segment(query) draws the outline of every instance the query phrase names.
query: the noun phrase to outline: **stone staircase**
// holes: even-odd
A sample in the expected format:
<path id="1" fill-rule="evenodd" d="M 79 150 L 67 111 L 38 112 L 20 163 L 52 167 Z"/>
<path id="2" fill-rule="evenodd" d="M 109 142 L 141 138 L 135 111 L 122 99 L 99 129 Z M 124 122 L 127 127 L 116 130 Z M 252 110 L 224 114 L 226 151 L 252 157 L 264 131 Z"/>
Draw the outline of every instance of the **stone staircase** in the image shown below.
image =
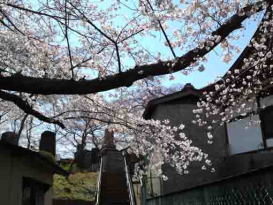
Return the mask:
<path id="1" fill-rule="evenodd" d="M 102 174 L 101 189 L 101 205 L 113 205 L 129 205 L 129 195 L 127 189 L 125 173 L 107 173 L 107 172 Z"/>
<path id="2" fill-rule="evenodd" d="M 101 181 L 100 182 L 100 204 L 98 205 L 130 205 L 130 200 L 126 178 L 125 166 L 124 159 L 121 152 L 114 150 L 108 149 L 110 150 L 105 150 L 105 153 L 103 153 L 102 160 Z"/>

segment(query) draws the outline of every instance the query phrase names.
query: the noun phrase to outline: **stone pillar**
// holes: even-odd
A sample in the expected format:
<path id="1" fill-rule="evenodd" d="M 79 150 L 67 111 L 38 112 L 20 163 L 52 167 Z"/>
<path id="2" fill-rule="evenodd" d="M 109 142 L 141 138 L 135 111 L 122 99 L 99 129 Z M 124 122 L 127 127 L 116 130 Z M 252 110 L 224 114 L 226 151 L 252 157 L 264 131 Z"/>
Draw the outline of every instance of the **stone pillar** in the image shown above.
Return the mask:
<path id="1" fill-rule="evenodd" d="M 48 131 L 46 131 L 42 133 L 41 136 L 39 150 L 41 151 L 45 151 L 50 153 L 54 155 L 55 157 L 56 153 L 56 134 L 54 132 Z"/>
<path id="2" fill-rule="evenodd" d="M 105 134 L 104 139 L 102 147 L 103 149 L 108 148 L 114 149 L 116 148 L 114 142 L 114 133 L 113 131 L 109 131 L 107 128 L 105 131 Z"/>
<path id="3" fill-rule="evenodd" d="M 14 132 L 6 132 L 2 133 L 1 141 L 2 140 L 6 142 L 14 145 L 18 145 L 19 140 L 19 136 Z"/>

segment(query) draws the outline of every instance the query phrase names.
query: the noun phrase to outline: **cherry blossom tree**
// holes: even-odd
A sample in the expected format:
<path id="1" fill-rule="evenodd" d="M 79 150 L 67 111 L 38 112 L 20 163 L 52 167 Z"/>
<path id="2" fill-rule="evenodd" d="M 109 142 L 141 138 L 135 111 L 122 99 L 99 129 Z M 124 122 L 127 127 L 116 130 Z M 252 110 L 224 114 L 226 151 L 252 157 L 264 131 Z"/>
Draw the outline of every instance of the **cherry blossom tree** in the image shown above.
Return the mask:
<path id="1" fill-rule="evenodd" d="M 63 0 L 39 0 L 35 1 L 19 0 L 0 0 L 0 97 L 2 101 L 1 120 L 21 116 L 18 131 L 23 130 L 25 122 L 32 123 L 29 116 L 34 116 L 36 120 L 53 125 L 55 130 L 72 136 L 78 136 L 84 146 L 89 135 L 96 135 L 95 131 L 107 128 L 112 129 L 120 139 L 125 139 L 131 150 L 140 155 L 152 156 L 155 149 L 161 149 L 163 153 L 159 165 L 167 161 L 177 168 L 180 173 L 184 173 L 191 161 L 207 161 L 207 155 L 192 145 L 183 132 L 183 125 L 176 127 L 169 126 L 167 121 L 161 122 L 152 120 L 146 121 L 141 118 L 143 108 L 149 99 L 168 93 L 161 85 L 162 76 L 171 74 L 170 81 L 177 72 L 186 74 L 195 70 L 203 71 L 206 55 L 219 45 L 223 47 L 222 57 L 224 62 L 229 62 L 232 58 L 232 52 L 237 51 L 237 46 L 232 44 L 232 39 L 237 38 L 234 31 L 243 30 L 243 21 L 262 12 L 264 16 L 255 38 L 240 60 L 242 68 L 232 70 L 229 77 L 224 78 L 225 83 L 219 83 L 208 93 L 204 93 L 205 97 L 198 105 L 197 113 L 206 111 L 207 115 L 222 114 L 221 105 L 230 105 L 234 97 L 227 98 L 227 93 L 232 96 L 242 92 L 248 93 L 254 89 L 256 93 L 261 90 L 261 80 L 257 76 L 263 75 L 271 61 L 272 55 L 271 37 L 272 33 L 272 1 L 247 0 L 243 1 L 233 0 L 224 1 L 206 0 L 185 0 L 177 1 L 165 0 L 113 1 Z M 160 35 L 164 39 L 157 42 L 165 49 L 154 51 L 149 43 L 158 40 Z M 244 76 L 242 83 L 235 88 L 233 86 L 238 76 Z M 210 131 L 210 126 L 206 119 L 197 119 L 197 123 L 207 125 Z M 99 93 L 111 90 L 110 94 Z M 219 102 L 212 101 L 217 98 Z M 222 121 L 226 121 L 224 115 Z"/>
<path id="2" fill-rule="evenodd" d="M 196 119 L 192 122 L 202 126 L 206 126 L 208 131 L 209 143 L 213 138 L 213 126 L 217 125 L 221 127 L 224 123 L 229 122 L 233 119 L 240 116 L 245 116 L 249 114 L 254 115 L 260 110 L 255 111 L 255 107 L 259 107 L 259 109 L 264 109 L 259 105 L 259 97 L 270 95 L 272 86 L 272 55 L 273 49 L 272 45 L 273 19 L 272 12 L 273 8 L 271 4 L 271 7 L 268 7 L 264 13 L 262 20 L 253 37 L 249 45 L 245 49 L 224 77 L 222 78 L 214 84 L 210 86 L 204 91 L 203 96 L 197 104 L 198 109 L 194 110 L 196 114 Z M 260 123 L 260 121 L 252 120 L 251 123 Z M 205 117 L 201 117 L 202 113 L 205 113 Z M 216 119 L 211 122 L 210 118 Z"/>

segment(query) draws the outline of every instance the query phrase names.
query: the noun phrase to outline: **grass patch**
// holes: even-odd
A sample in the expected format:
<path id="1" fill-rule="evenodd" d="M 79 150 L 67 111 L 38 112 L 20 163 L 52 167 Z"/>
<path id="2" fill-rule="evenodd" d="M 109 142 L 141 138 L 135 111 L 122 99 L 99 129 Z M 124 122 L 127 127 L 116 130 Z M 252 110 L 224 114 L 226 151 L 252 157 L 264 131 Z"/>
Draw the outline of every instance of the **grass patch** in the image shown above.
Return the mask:
<path id="1" fill-rule="evenodd" d="M 59 199 L 63 199 L 82 200 L 91 201 L 95 200 L 97 185 L 97 181 L 98 173 L 96 172 L 77 172 L 79 173 L 71 174 L 66 180 L 66 178 L 60 175 L 55 174 L 54 177 L 54 182 L 53 186 L 54 194 L 54 198 Z"/>

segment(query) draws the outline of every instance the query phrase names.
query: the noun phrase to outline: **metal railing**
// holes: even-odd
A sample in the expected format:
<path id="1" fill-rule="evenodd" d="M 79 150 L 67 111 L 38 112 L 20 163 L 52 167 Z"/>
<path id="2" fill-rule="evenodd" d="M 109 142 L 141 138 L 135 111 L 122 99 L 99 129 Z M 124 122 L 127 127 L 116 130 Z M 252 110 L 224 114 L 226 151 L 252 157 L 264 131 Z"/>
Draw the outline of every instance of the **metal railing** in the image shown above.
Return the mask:
<path id="1" fill-rule="evenodd" d="M 97 188 L 96 203 L 96 205 L 100 205 L 100 200 L 101 188 L 102 172 L 103 164 L 103 160 L 101 156 L 100 164 L 99 177 L 98 176 Z"/>
<path id="2" fill-rule="evenodd" d="M 122 153 L 124 160 L 125 172 L 127 185 L 129 194 L 130 204 L 131 205 L 136 205 L 135 196 L 132 182 L 131 177 L 130 175 L 128 166 L 126 156 L 126 151 L 122 151 Z"/>

